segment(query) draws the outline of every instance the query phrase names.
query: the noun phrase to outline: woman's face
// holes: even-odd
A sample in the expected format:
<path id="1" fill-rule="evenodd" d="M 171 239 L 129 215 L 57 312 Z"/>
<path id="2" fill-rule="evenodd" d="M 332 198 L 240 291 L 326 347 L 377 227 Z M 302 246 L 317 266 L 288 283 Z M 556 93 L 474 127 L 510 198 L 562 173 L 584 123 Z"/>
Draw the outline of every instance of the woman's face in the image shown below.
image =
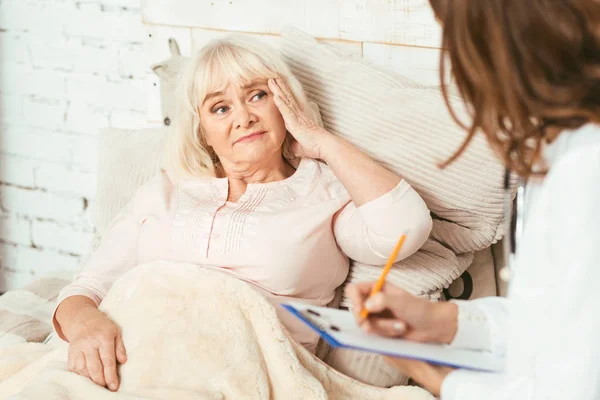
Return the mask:
<path id="1" fill-rule="evenodd" d="M 207 144 L 212 147 L 222 163 L 237 164 L 249 164 L 258 163 L 281 153 L 286 134 L 284 121 L 273 100 L 273 96 L 269 89 L 266 79 L 253 81 L 249 85 L 229 84 L 221 91 L 208 94 L 199 109 L 201 123 Z"/>

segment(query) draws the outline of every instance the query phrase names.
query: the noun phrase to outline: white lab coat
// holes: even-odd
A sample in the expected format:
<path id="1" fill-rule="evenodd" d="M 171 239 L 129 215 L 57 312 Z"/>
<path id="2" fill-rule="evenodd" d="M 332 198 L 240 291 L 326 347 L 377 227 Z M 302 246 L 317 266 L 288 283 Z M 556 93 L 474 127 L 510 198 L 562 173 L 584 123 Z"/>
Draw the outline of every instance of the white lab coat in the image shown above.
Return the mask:
<path id="1" fill-rule="evenodd" d="M 543 154 L 550 168 L 548 175 L 539 183 L 530 185 L 525 200 L 525 222 L 522 240 L 518 245 L 508 298 L 487 298 L 459 303 L 459 316 L 458 331 L 452 346 L 478 348 L 507 354 L 505 373 L 488 373 L 459 370 L 452 372 L 443 382 L 441 400 L 538 400 L 571 400 L 600 399 L 600 132 L 600 126 L 589 124 L 575 131 L 562 133 L 556 141 L 545 149 Z"/>

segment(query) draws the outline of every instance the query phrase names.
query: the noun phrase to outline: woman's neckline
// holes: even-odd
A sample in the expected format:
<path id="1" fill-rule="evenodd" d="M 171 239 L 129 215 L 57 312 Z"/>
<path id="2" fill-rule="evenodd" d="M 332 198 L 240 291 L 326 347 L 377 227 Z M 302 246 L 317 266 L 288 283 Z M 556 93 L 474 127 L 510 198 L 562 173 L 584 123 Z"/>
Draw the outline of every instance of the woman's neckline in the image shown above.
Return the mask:
<path id="1" fill-rule="evenodd" d="M 277 187 L 281 187 L 290 185 L 305 173 L 306 166 L 309 165 L 309 158 L 303 157 L 300 161 L 293 174 L 286 178 L 279 180 L 261 183 L 249 183 L 247 184 L 245 193 L 236 201 L 232 201 L 226 200 L 226 204 L 231 205 L 237 205 L 251 193 L 263 189 L 267 189 Z M 223 182 L 227 188 L 229 187 L 228 178 L 224 177 L 225 178 L 213 178 Z M 292 164 L 289 165 L 294 168 Z"/>
<path id="2" fill-rule="evenodd" d="M 248 183 L 246 188 L 253 188 L 257 189 L 262 188 L 266 188 L 274 186 L 286 185 L 296 180 L 302 173 L 306 165 L 307 158 L 301 158 L 299 163 L 297 167 L 295 167 L 290 163 L 289 163 L 295 170 L 291 175 L 283 179 L 266 182 Z M 220 180 L 228 180 L 227 176 L 222 178 L 214 178 Z"/>

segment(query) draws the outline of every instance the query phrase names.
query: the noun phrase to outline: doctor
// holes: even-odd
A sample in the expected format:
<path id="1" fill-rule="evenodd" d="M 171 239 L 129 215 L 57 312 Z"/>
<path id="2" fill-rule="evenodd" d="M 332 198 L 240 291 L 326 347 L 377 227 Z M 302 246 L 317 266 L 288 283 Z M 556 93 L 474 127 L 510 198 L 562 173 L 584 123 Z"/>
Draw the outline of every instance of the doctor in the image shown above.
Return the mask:
<path id="1" fill-rule="evenodd" d="M 507 355 L 505 373 L 486 373 L 452 369 L 406 359 L 388 359 L 391 363 L 443 400 L 495 399 L 600 399 L 600 302 L 598 292 L 600 271 L 600 0 L 429 0 L 443 28 L 443 52 L 459 91 L 473 117 L 465 127 L 469 138 L 481 131 L 507 167 L 528 181 L 526 192 L 524 230 L 517 249 L 508 298 L 494 298 L 433 304 L 414 297 L 390 284 L 379 294 L 367 300 L 373 282 L 355 285 L 346 289 L 356 311 L 365 306 L 375 315 L 363 324 L 366 330 L 383 335 L 425 342 L 447 343 L 453 346 L 479 349 Z M 453 159 L 468 145 L 468 139 Z M 382 310 L 387 317 L 376 317 Z"/>

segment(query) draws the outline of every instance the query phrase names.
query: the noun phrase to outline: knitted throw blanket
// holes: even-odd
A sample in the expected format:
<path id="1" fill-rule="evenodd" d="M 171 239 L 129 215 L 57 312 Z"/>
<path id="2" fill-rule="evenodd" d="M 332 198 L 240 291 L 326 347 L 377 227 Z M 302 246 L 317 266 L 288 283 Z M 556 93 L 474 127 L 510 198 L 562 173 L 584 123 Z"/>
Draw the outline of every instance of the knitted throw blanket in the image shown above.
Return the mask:
<path id="1" fill-rule="evenodd" d="M 119 368 L 121 384 L 118 392 L 113 393 L 95 384 L 89 379 L 68 371 L 66 367 L 68 345 L 60 340 L 50 344 L 30 343 L 0 348 L 0 399 L 16 394 L 15 399 L 167 399 L 283 399 L 287 400 L 328 399 L 364 399 L 425 400 L 433 397 L 418 387 L 378 388 L 359 383 L 333 370 L 299 345 L 281 326 L 272 305 L 248 284 L 222 273 L 193 265 L 168 262 L 155 262 L 134 268 L 117 281 L 99 308 L 121 327 L 129 360 Z M 24 357 L 30 362 L 23 366 Z"/>

